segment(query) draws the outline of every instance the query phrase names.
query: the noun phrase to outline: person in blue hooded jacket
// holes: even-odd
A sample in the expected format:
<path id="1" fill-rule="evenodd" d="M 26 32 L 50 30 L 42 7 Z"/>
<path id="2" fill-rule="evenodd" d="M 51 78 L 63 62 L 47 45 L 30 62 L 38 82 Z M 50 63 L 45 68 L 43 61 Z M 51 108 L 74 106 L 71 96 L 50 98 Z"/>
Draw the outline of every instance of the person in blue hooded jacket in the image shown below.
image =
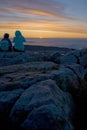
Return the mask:
<path id="1" fill-rule="evenodd" d="M 24 47 L 24 42 L 26 42 L 26 41 L 22 34 L 18 29 L 15 33 L 15 38 L 14 36 L 13 41 L 14 45 L 13 50 L 17 52 L 24 52 L 25 48 Z"/>

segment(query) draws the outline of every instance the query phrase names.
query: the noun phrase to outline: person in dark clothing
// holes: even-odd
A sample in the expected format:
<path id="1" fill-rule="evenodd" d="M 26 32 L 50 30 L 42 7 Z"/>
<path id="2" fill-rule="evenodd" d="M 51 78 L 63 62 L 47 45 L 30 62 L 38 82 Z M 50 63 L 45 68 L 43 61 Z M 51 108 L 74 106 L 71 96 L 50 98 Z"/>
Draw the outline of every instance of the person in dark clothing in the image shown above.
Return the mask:
<path id="1" fill-rule="evenodd" d="M 12 51 L 12 44 L 10 38 L 9 40 L 9 35 L 10 34 L 6 33 L 5 32 L 4 37 L 0 42 L 0 50 L 3 51 Z"/>

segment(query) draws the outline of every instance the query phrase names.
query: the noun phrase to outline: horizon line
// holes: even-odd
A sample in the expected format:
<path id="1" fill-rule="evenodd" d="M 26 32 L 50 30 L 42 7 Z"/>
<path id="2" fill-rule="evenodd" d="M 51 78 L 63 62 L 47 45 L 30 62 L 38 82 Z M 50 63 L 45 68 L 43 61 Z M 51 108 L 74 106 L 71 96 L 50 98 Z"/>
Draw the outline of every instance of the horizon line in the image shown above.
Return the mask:
<path id="1" fill-rule="evenodd" d="M 87 37 L 26 37 L 24 38 L 33 39 L 31 38 L 38 39 L 87 39 Z M 13 39 L 13 37 L 9 37 L 9 39 Z M 0 37 L 0 39 L 2 38 L 4 37 Z"/>

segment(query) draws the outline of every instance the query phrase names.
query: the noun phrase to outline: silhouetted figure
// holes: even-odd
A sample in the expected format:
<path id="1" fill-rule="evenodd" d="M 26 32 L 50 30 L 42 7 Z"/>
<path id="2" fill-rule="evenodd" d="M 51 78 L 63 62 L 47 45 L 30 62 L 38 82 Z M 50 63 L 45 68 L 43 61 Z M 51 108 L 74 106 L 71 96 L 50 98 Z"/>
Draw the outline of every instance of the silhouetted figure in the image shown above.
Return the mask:
<path id="1" fill-rule="evenodd" d="M 19 30 L 18 29 L 15 33 L 15 37 L 13 38 L 14 48 L 13 46 L 14 51 L 19 52 L 23 52 L 25 50 L 24 46 L 24 42 L 26 42 L 25 38 L 24 38 Z"/>
<path id="2" fill-rule="evenodd" d="M 10 34 L 6 33 L 5 32 L 4 37 L 0 42 L 0 51 L 12 51 L 12 44 L 10 38 L 9 40 L 9 35 Z"/>

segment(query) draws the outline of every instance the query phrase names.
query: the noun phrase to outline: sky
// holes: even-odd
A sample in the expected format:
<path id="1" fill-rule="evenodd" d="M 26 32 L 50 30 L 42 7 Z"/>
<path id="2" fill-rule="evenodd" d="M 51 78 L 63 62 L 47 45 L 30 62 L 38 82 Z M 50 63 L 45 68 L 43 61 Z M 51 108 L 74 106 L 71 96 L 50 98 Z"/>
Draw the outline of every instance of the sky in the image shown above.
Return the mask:
<path id="1" fill-rule="evenodd" d="M 14 37 L 15 31 L 19 29 L 26 38 L 33 38 L 31 37 L 39 38 L 87 38 L 87 0 L 0 0 L 0 37 L 3 37 L 4 32 L 5 33 L 9 33 L 10 35 L 10 37 Z"/>

